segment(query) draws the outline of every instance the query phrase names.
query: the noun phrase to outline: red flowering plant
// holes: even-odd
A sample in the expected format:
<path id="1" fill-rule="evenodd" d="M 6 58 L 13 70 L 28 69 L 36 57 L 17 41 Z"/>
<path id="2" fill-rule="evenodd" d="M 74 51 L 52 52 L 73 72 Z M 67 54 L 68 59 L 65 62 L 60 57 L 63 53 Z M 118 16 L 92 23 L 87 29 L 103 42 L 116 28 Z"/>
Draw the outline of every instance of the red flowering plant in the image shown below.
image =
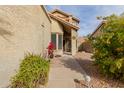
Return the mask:
<path id="1" fill-rule="evenodd" d="M 53 51 L 55 47 L 54 48 L 54 43 L 52 42 L 50 42 L 47 49 L 48 49 L 48 55 L 53 57 Z"/>

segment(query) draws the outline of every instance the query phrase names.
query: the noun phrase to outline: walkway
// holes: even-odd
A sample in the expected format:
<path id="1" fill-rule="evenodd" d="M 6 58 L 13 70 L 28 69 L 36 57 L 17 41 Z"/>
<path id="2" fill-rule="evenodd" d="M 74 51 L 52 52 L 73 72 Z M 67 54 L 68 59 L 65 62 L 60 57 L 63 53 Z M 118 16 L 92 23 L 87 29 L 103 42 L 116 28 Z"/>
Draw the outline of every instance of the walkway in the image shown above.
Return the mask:
<path id="1" fill-rule="evenodd" d="M 64 56 L 56 58 L 53 59 L 51 63 L 50 71 L 49 75 L 48 88 L 75 88 L 75 84 L 74 79 L 83 80 L 85 80 L 83 79 L 87 76 L 86 75 L 85 73 L 78 63 L 73 57 L 68 55 L 64 55 Z"/>

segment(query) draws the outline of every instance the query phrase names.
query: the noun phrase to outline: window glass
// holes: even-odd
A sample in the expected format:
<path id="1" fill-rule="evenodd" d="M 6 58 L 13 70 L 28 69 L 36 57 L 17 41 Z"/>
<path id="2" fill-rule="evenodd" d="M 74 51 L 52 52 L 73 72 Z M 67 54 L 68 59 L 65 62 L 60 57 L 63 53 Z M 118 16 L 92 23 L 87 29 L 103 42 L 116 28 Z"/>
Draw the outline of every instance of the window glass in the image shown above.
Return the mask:
<path id="1" fill-rule="evenodd" d="M 51 37 L 51 41 L 52 41 L 54 45 L 54 49 L 56 49 L 56 33 L 52 33 Z"/>
<path id="2" fill-rule="evenodd" d="M 59 34 L 58 37 L 58 49 L 62 49 L 62 35 Z"/>

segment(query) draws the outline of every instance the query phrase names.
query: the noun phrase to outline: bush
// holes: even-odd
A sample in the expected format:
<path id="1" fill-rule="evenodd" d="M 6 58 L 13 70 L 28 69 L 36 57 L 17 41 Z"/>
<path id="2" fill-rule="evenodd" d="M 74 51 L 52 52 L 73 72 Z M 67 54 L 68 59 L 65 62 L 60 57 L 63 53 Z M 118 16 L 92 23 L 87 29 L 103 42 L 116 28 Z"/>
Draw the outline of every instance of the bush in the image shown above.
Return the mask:
<path id="1" fill-rule="evenodd" d="M 90 53 L 94 52 L 93 51 L 91 43 L 89 39 L 85 39 L 85 42 L 82 43 L 83 49 L 83 51 Z"/>
<path id="2" fill-rule="evenodd" d="M 20 65 L 19 71 L 12 79 L 11 87 L 17 88 L 15 87 L 22 88 L 30 88 L 37 87 L 40 85 L 38 84 L 45 85 L 47 83 L 48 79 L 49 66 L 49 62 L 42 58 L 40 57 L 42 56 L 38 55 L 37 55 L 30 54 L 26 55 L 24 59 L 23 59 L 21 64 Z"/>
<path id="3" fill-rule="evenodd" d="M 102 34 L 98 37 L 96 37 L 96 38 L 92 40 L 93 48 L 94 48 L 93 57 L 95 59 L 95 63 L 99 66 L 100 69 L 105 75 L 110 76 L 114 78 L 116 78 L 124 81 L 124 17 L 120 17 L 113 15 L 109 17 L 107 17 L 107 23 L 101 31 L 102 31 Z"/>

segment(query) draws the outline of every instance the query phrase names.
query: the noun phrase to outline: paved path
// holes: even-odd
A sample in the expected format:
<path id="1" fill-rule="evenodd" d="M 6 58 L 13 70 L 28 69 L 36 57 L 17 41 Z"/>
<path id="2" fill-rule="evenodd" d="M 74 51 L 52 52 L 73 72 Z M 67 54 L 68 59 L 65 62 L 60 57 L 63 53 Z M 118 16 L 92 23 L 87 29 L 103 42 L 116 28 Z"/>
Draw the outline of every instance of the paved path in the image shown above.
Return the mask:
<path id="1" fill-rule="evenodd" d="M 58 58 L 54 58 L 51 63 L 50 71 L 49 75 L 48 88 L 75 88 L 75 84 L 74 79 L 83 80 L 85 77 L 85 73 L 78 63 L 73 57 L 68 55 L 64 55 L 64 56 Z"/>

